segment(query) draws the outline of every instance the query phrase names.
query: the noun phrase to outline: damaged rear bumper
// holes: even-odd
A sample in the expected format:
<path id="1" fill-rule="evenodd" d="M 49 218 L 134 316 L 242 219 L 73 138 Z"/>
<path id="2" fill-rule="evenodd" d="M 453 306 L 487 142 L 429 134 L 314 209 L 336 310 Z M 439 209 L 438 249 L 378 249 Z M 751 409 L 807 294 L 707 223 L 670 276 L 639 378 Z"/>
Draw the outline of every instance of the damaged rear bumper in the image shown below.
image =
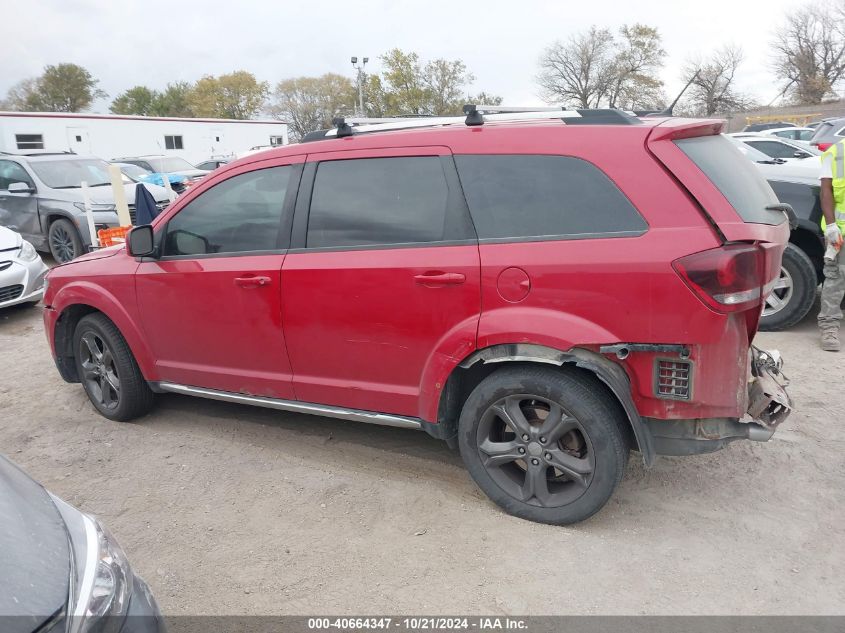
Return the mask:
<path id="1" fill-rule="evenodd" d="M 749 402 L 747 413 L 755 423 L 774 432 L 775 428 L 788 417 L 792 409 L 792 402 L 786 390 L 789 382 L 782 372 L 782 359 L 777 351 L 764 351 L 752 346 L 751 375 L 749 382 Z"/>
<path id="2" fill-rule="evenodd" d="M 746 439 L 754 441 L 767 441 L 772 437 L 776 429 L 791 413 L 792 402 L 786 390 L 788 381 L 781 371 L 782 363 L 779 353 L 772 351 L 768 352 L 752 347 L 751 351 L 747 414 L 751 418 L 743 421 L 733 418 L 708 418 L 688 420 L 663 420 L 651 418 L 642 418 L 652 436 L 655 453 L 663 455 L 692 455 L 713 452 L 738 439 Z"/>

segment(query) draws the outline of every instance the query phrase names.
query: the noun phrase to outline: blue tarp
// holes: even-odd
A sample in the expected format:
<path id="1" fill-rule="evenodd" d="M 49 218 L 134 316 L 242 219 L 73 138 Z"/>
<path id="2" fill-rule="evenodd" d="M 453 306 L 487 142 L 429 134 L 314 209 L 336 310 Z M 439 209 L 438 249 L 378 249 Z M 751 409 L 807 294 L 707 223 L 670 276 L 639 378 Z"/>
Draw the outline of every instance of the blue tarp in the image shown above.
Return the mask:
<path id="1" fill-rule="evenodd" d="M 160 186 L 164 186 L 164 177 L 166 177 L 171 185 L 178 184 L 186 180 L 185 176 L 169 173 L 151 173 L 140 178 L 141 181 Z"/>
<path id="2" fill-rule="evenodd" d="M 143 183 L 137 183 L 135 191 L 135 226 L 150 224 L 159 212 L 154 197 L 144 185 Z"/>

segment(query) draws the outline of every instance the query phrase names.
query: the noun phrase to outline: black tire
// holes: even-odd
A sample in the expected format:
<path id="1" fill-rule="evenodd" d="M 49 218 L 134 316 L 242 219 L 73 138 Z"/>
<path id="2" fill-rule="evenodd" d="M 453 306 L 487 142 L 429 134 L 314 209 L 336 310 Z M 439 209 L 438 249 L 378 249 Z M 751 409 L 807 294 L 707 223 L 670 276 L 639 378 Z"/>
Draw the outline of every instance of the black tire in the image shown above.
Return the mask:
<path id="1" fill-rule="evenodd" d="M 53 221 L 50 225 L 48 232 L 48 243 L 51 255 L 59 263 L 65 263 L 83 254 L 83 246 L 81 238 L 78 231 L 71 221 L 64 218 L 60 218 Z"/>
<path id="2" fill-rule="evenodd" d="M 597 382 L 578 374 L 550 368 L 521 366 L 500 369 L 483 380 L 472 392 L 466 401 L 460 416 L 458 438 L 461 455 L 471 476 L 488 497 L 510 514 L 536 522 L 564 525 L 585 520 L 603 507 L 622 478 L 629 454 L 627 421 L 621 409 L 608 401 L 609 395 Z M 568 471 L 562 471 L 552 464 L 565 463 Z M 529 424 L 527 428 L 517 419 L 520 413 Z M 550 430 L 553 437 L 545 437 L 543 429 Z M 521 427 L 527 432 L 521 435 L 514 430 Z"/>
<path id="3" fill-rule="evenodd" d="M 106 418 L 123 422 L 132 420 L 149 412 L 154 404 L 154 396 L 142 374 L 124 338 L 116 326 L 102 313 L 93 313 L 81 318 L 75 330 L 73 339 L 75 363 L 79 377 L 92 405 Z"/>
<path id="4" fill-rule="evenodd" d="M 814 304 L 818 281 L 814 265 L 810 259 L 800 248 L 791 243 L 786 246 L 783 256 L 780 283 L 787 281 L 791 285 L 790 289 L 776 289 L 772 291 L 774 296 L 784 301 L 783 306 L 775 311 L 769 303 L 765 306 L 759 329 L 765 331 L 775 331 L 790 328 L 802 320 L 807 314 Z"/>

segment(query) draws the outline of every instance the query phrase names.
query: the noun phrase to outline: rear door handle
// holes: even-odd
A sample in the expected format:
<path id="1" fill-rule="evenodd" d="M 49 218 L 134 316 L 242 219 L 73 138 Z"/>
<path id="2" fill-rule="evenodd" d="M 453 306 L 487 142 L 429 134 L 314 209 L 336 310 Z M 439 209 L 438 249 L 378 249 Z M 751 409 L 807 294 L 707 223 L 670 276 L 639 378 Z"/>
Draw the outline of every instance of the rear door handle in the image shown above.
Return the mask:
<path id="1" fill-rule="evenodd" d="M 431 287 L 449 285 L 456 285 L 463 284 L 466 279 L 465 275 L 460 273 L 449 273 L 438 271 L 433 271 L 413 276 L 417 284 Z"/>
<path id="2" fill-rule="evenodd" d="M 234 281 L 235 285 L 245 288 L 256 288 L 270 285 L 271 279 L 265 276 L 250 276 L 248 277 L 237 277 Z"/>

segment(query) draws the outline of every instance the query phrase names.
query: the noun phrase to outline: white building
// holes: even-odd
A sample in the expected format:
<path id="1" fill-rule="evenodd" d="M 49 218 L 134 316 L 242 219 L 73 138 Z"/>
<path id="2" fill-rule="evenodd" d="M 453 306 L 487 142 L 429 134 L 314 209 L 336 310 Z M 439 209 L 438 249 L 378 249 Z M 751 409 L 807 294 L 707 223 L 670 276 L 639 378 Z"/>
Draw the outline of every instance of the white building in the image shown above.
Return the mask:
<path id="1" fill-rule="evenodd" d="M 17 152 L 29 150 L 68 151 L 107 159 L 145 155 L 176 155 L 196 165 L 213 157 L 233 157 L 255 147 L 269 147 L 288 143 L 287 125 L 281 121 L 150 117 L 97 114 L 14 112 L 0 111 L 0 152 Z"/>

